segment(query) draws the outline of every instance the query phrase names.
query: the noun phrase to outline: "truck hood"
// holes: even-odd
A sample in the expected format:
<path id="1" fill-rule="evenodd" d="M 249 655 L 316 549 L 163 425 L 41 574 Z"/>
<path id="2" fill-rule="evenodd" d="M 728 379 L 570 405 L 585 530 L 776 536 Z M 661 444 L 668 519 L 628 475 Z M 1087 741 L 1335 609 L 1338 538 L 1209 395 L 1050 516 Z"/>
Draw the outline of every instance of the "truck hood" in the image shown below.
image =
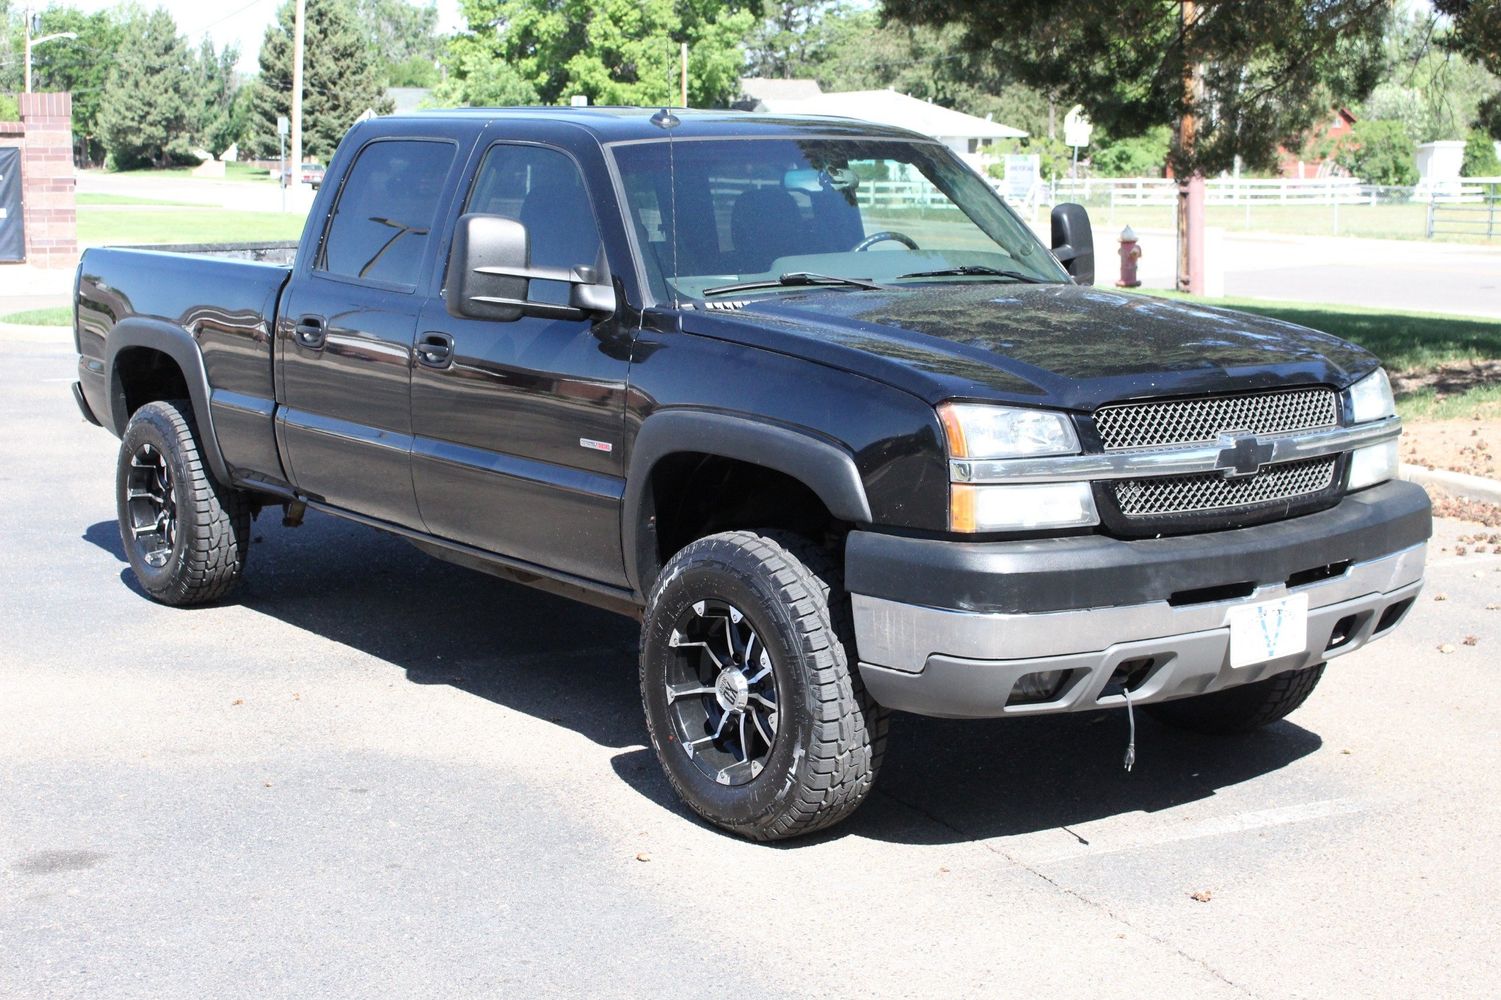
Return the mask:
<path id="1" fill-rule="evenodd" d="M 1086 411 L 1108 402 L 1136 398 L 1312 384 L 1345 387 L 1378 366 L 1375 356 L 1338 338 L 1294 324 L 1213 307 L 1083 286 L 952 283 L 887 290 L 826 289 L 683 313 L 684 331 L 796 356 L 851 371 L 910 391 L 933 403 L 954 398 L 1020 403 Z"/>

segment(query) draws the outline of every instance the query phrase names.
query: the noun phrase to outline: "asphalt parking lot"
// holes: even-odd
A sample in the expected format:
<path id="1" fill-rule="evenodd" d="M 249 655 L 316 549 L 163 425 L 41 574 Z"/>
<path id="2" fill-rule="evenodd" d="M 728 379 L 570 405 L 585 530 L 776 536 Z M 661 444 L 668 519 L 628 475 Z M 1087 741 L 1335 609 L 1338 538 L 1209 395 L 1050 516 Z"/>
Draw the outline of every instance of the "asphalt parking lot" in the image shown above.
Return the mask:
<path id="1" fill-rule="evenodd" d="M 849 823 L 815 839 L 771 847 L 740 842 L 697 823 L 675 801 L 643 741 L 630 622 L 431 560 L 398 540 L 320 516 L 291 531 L 269 513 L 257 523 L 247 582 L 235 603 L 184 612 L 153 605 L 134 587 L 120 549 L 111 499 L 115 440 L 79 419 L 69 395 L 73 349 L 64 332 L 0 329 L 0 860 L 0 997 L 649 997 L 660 996 L 1493 997 L 1501 990 L 1501 609 L 1501 554 L 1456 553 L 1466 524 L 1439 522 L 1426 593 L 1399 634 L 1334 663 L 1304 709 L 1256 737 L 1226 742 L 1179 734 L 1140 718 L 1136 770 L 1121 770 L 1127 723 L 1121 714 L 973 724 L 898 717 L 879 791 Z"/>

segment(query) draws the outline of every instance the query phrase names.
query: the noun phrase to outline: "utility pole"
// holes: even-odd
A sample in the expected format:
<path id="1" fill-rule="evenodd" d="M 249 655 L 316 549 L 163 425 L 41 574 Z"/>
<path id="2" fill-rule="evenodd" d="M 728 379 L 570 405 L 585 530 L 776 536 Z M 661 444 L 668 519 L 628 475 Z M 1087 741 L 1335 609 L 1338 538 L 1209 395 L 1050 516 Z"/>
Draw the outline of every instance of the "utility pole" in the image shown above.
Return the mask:
<path id="1" fill-rule="evenodd" d="M 296 0 L 295 9 L 293 56 L 293 75 L 290 114 L 290 140 L 291 152 L 289 184 L 301 185 L 303 153 L 303 91 L 306 0 Z"/>
<path id="2" fill-rule="evenodd" d="M 688 43 L 682 42 L 680 52 L 680 90 L 681 106 L 685 108 L 688 106 Z"/>
<path id="3" fill-rule="evenodd" d="M 1204 293 L 1204 178 L 1196 168 L 1189 177 L 1178 176 L 1177 223 L 1177 291 L 1200 295 Z M 1180 0 L 1180 26 L 1182 45 L 1182 89 L 1183 109 L 1178 128 L 1178 145 L 1184 159 L 1189 159 L 1194 151 L 1197 135 L 1197 116 L 1201 94 L 1200 68 L 1191 55 L 1189 39 L 1196 20 L 1196 4 L 1191 0 Z"/>

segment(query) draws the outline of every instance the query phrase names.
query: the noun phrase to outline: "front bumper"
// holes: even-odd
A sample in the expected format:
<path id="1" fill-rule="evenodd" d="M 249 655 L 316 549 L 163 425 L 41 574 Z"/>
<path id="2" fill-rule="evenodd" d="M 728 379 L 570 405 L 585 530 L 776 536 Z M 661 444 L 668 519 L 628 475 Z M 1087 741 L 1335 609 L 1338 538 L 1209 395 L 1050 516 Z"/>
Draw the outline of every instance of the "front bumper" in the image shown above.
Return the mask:
<path id="1" fill-rule="evenodd" d="M 889 708 L 942 717 L 978 718 L 1074 711 L 1122 705 L 1121 682 L 1126 680 L 1134 704 L 1191 696 L 1243 684 L 1343 655 L 1386 633 L 1403 619 L 1420 589 L 1431 522 L 1427 494 L 1414 484 L 1393 482 L 1351 495 L 1331 510 L 1252 528 L 1179 537 L 1125 541 L 1098 536 L 997 543 L 947 542 L 854 532 L 848 542 L 846 576 L 852 597 L 859 668 L 872 697 Z M 1301 652 L 1264 663 L 1230 667 L 1228 618 L 1233 607 L 1274 599 L 1290 593 L 1308 594 L 1307 639 Z M 1011 703 L 1018 678 L 1045 670 L 1066 672 L 1058 693 L 1042 703 Z"/>

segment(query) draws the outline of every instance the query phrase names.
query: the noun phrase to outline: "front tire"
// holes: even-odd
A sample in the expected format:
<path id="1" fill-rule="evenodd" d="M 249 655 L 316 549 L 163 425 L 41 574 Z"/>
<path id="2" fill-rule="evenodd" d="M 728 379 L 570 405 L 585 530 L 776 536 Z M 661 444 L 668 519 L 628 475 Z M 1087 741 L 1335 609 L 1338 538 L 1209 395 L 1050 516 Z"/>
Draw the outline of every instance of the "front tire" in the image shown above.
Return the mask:
<path id="1" fill-rule="evenodd" d="M 709 822 L 750 839 L 767 841 L 799 836 L 832 826 L 850 815 L 870 793 L 884 750 L 888 716 L 868 695 L 851 660 L 854 649 L 846 596 L 835 560 L 815 545 L 796 536 L 735 531 L 700 538 L 676 554 L 663 570 L 650 596 L 642 628 L 640 679 L 647 724 L 654 749 L 672 787 L 691 809 Z"/>
<path id="2" fill-rule="evenodd" d="M 1210 735 L 1228 735 L 1246 733 L 1280 720 L 1302 705 L 1311 694 L 1321 678 L 1326 664 L 1320 663 L 1308 668 L 1281 673 L 1260 681 L 1208 694 L 1154 704 L 1146 707 L 1154 717 L 1172 726 Z"/>
<path id="3" fill-rule="evenodd" d="M 122 544 L 131 567 L 142 588 L 155 600 L 172 606 L 188 606 L 217 600 L 228 594 L 240 580 L 249 546 L 250 508 L 245 493 L 216 482 L 203 460 L 189 404 L 181 401 L 157 401 L 141 407 L 132 415 L 122 439 L 117 466 L 116 497 Z"/>

